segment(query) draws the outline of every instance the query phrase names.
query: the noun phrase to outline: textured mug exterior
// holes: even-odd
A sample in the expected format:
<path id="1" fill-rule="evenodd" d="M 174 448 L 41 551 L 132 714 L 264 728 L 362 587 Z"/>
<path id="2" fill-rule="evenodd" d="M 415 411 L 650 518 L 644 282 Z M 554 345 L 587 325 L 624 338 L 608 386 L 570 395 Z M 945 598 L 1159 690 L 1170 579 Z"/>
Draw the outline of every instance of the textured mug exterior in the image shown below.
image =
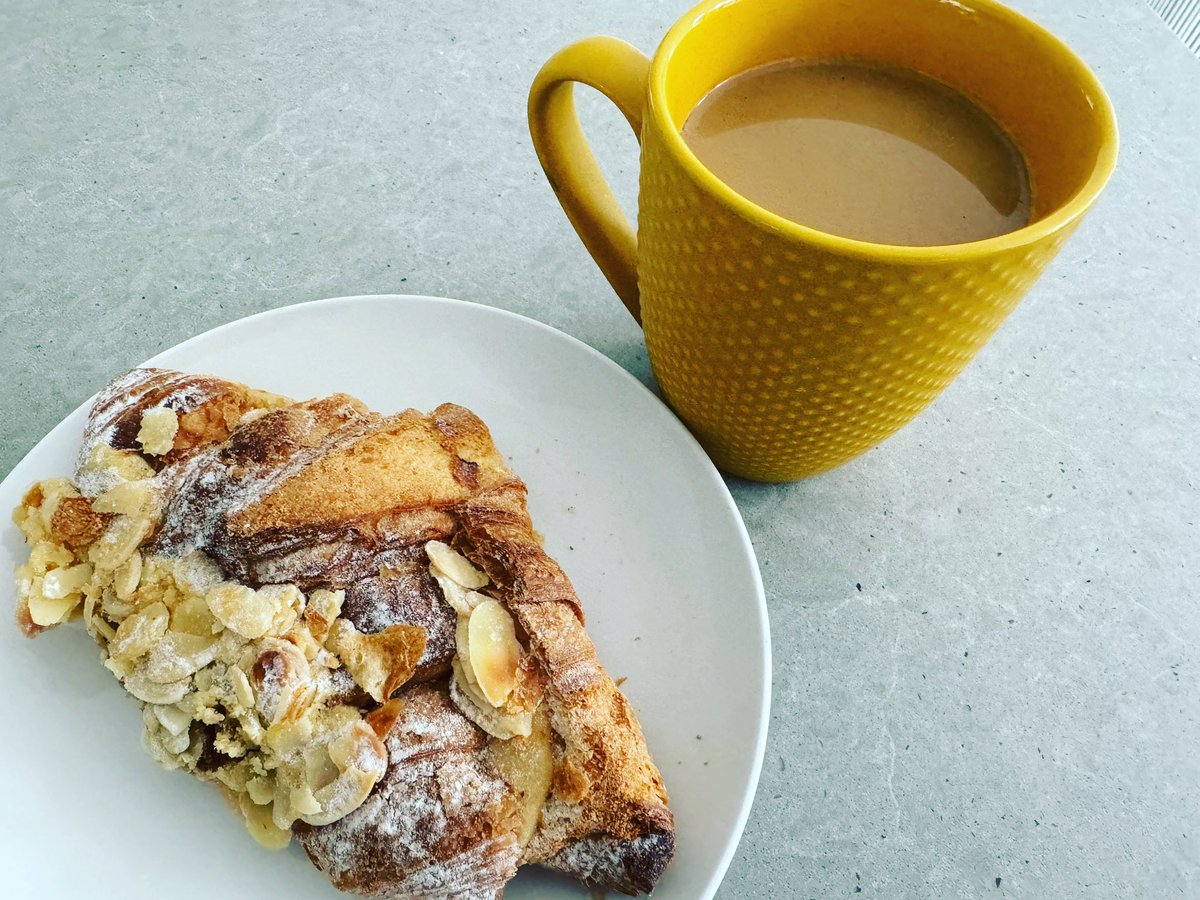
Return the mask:
<path id="1" fill-rule="evenodd" d="M 1088 67 L 1051 34 L 994 0 L 731 0 L 706 0 L 674 24 L 651 59 L 613 37 L 591 37 L 564 48 L 545 64 L 530 89 L 529 116 L 533 146 L 570 221 L 626 306 L 643 326 L 650 360 L 664 396 L 724 472 L 760 481 L 789 481 L 828 470 L 866 451 L 911 421 L 960 373 L 1038 278 L 1101 192 L 1116 163 L 1117 131 L 1111 104 Z M 884 246 L 823 233 L 773 214 L 733 191 L 699 162 L 679 133 L 688 114 L 709 89 L 750 67 L 791 57 L 860 59 L 924 73 L 973 97 L 1010 133 L 1029 164 L 1034 212 L 1031 223 L 1013 232 L 971 243 L 937 247 Z M 575 81 L 594 86 L 617 104 L 642 144 L 637 235 L 622 214 L 582 133 L 571 96 Z"/>
<path id="2" fill-rule="evenodd" d="M 828 470 L 871 448 L 913 419 L 954 379 L 1010 313 L 1074 229 L 1075 222 L 1032 243 L 972 259 L 901 262 L 807 244 L 719 202 L 668 153 L 656 128 L 649 121 L 643 132 L 638 227 L 638 278 L 643 326 L 652 367 L 667 401 L 692 429 L 721 470 L 758 481 L 786 481 Z"/>

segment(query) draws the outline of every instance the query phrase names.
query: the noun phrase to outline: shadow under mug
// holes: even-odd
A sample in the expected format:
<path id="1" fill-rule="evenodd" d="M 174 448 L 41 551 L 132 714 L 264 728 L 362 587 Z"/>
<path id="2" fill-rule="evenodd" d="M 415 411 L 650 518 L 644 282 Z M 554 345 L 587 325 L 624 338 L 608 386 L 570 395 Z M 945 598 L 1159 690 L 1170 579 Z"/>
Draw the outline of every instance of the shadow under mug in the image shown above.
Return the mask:
<path id="1" fill-rule="evenodd" d="M 1118 140 L 1114 112 L 1099 82 L 1080 59 L 1048 31 L 992 0 L 710 0 L 694 8 L 671 28 L 651 60 L 615 37 L 591 37 L 565 48 L 546 62 L 531 86 L 528 114 L 533 142 L 548 179 L 575 229 L 621 299 L 643 327 L 651 364 L 664 396 L 724 472 L 760 481 L 789 481 L 830 469 L 863 453 L 908 423 L 964 368 L 1039 276 L 1099 194 L 1115 166 Z M 755 205 L 721 182 L 699 162 L 679 134 L 689 112 L 718 83 L 756 66 L 793 58 L 862 61 L 916 71 L 959 90 L 997 121 L 1022 151 L 1031 177 L 1031 222 L 1017 231 L 971 243 L 942 246 L 891 246 L 838 237 L 792 222 Z M 597 88 L 618 106 L 641 143 L 638 230 L 636 236 L 609 189 L 582 132 L 574 107 L 573 81 Z"/>

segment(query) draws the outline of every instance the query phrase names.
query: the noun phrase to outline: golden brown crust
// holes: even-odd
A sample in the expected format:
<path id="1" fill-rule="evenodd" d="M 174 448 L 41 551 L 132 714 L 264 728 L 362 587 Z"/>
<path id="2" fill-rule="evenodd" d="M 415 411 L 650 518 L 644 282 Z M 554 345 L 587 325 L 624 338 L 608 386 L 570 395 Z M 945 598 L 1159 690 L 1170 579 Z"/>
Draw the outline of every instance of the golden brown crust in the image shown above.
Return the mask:
<path id="1" fill-rule="evenodd" d="M 409 410 L 385 418 L 345 394 L 270 409 L 254 418 L 231 424 L 232 411 L 255 392 L 217 379 L 146 369 L 134 379 L 127 412 L 109 390 L 98 402 L 88 439 L 130 447 L 129 430 L 149 406 L 165 402 L 179 413 L 186 436 L 157 467 L 166 498 L 165 522 L 155 539 L 157 552 L 179 554 L 202 547 L 229 576 L 253 585 L 276 582 L 347 591 L 341 614 L 361 635 L 404 634 L 423 628 L 425 643 L 414 682 L 372 715 L 392 757 L 385 779 L 360 810 L 328 826 L 305 827 L 297 833 L 310 856 L 342 888 L 380 896 L 496 897 L 519 862 L 537 862 L 571 872 L 587 883 L 633 892 L 649 891 L 674 852 L 674 827 L 661 777 L 648 752 L 635 713 L 600 664 L 584 628 L 582 608 L 569 579 L 543 549 L 527 514 L 525 485 L 507 469 L 483 421 L 463 407 L 445 403 L 428 415 Z M 553 733 L 554 770 L 539 826 L 523 849 L 515 836 L 523 828 L 519 804 L 489 763 L 487 736 L 459 712 L 447 695 L 446 674 L 455 651 L 455 614 L 432 579 L 423 547 L 428 540 L 448 541 L 491 577 L 490 594 L 509 608 L 541 675 Z M 460 810 L 464 785 L 484 791 Z M 406 637 L 394 651 L 411 655 L 414 644 Z M 376 700 L 388 700 L 389 685 L 381 685 Z"/>
<path id="2" fill-rule="evenodd" d="M 338 888 L 372 896 L 414 898 L 496 898 L 516 870 L 520 851 L 513 832 L 516 799 L 485 758 L 486 738 L 451 702 L 444 688 L 418 684 L 408 690 L 387 739 L 390 768 L 365 804 L 338 822 L 322 827 L 298 826 L 295 834 L 315 865 L 327 874 Z"/>
<path id="3" fill-rule="evenodd" d="M 218 444 L 227 439 L 245 413 L 253 409 L 277 407 L 286 403 L 286 398 L 249 388 L 244 385 L 209 376 L 193 375 L 161 369 L 142 368 L 132 370 L 105 388 L 94 402 L 85 431 L 80 461 L 85 463 L 90 452 L 97 444 L 103 443 L 115 449 L 142 450 L 137 439 L 144 414 L 149 410 L 162 407 L 170 409 L 177 414 L 179 425 L 170 452 L 160 457 L 148 459 L 156 468 L 183 460 L 198 448 Z"/>
<path id="4" fill-rule="evenodd" d="M 459 546 L 503 591 L 549 680 L 548 700 L 552 711 L 552 725 L 564 744 L 556 765 L 551 797 L 543 814 L 542 826 L 526 849 L 524 859 L 563 868 L 592 883 L 635 892 L 650 890 L 674 852 L 674 826 L 663 781 L 648 752 L 634 711 L 601 665 L 585 630 L 577 596 L 562 569 L 543 550 L 526 512 L 524 491 L 510 486 L 475 498 L 460 510 Z M 574 852 L 563 853 L 575 843 Z"/>

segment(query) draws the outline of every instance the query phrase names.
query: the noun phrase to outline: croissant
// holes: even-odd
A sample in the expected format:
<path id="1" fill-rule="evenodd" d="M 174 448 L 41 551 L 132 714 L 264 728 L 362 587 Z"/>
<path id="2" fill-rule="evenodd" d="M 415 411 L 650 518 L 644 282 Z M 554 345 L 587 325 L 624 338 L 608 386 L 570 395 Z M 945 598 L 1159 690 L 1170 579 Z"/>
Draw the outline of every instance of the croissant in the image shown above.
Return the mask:
<path id="1" fill-rule="evenodd" d="M 585 630 L 581 603 L 565 573 L 544 551 L 527 512 L 525 485 L 506 466 L 482 420 L 453 403 L 384 417 L 344 393 L 300 403 L 218 378 L 139 368 L 106 387 L 92 406 L 73 480 L 51 479 L 32 487 L 14 517 L 31 545 L 29 561 L 18 570 L 18 624 L 30 635 L 79 617 L 102 648 L 104 663 L 143 706 L 144 744 L 160 762 L 216 783 L 259 842 L 278 848 L 294 838 L 337 888 L 376 897 L 494 898 L 525 863 L 559 869 L 594 887 L 649 893 L 672 858 L 676 838 L 667 794 L 632 708 L 600 663 Z"/>

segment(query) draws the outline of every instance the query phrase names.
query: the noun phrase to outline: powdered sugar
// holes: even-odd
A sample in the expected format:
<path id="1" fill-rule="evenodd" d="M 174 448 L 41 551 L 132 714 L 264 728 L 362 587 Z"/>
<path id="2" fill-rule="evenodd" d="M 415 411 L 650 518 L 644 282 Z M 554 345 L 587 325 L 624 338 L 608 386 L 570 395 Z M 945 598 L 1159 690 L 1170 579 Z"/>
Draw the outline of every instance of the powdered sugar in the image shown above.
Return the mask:
<path id="1" fill-rule="evenodd" d="M 358 810 L 330 826 L 304 831 L 298 837 L 316 863 L 343 889 L 391 897 L 493 898 L 515 872 L 519 850 L 512 835 L 492 836 L 509 790 L 480 755 L 485 738 L 452 706 L 442 689 L 418 685 L 407 692 L 405 706 L 388 739 L 389 768 L 372 794 Z"/>
<path id="2" fill-rule="evenodd" d="M 169 370 L 138 368 L 129 371 L 111 383 L 99 393 L 92 407 L 84 433 L 77 464 L 77 469 L 82 469 L 98 446 L 106 445 L 119 449 L 133 448 L 140 422 L 131 419 L 128 414 L 140 408 L 149 395 L 156 395 L 152 408 L 168 408 L 180 414 L 196 409 L 220 391 L 225 383 Z M 86 495 L 93 496 L 105 489 L 98 484 L 104 477 L 103 471 L 83 474 L 79 486 Z"/>
<path id="3" fill-rule="evenodd" d="M 568 844 L 550 859 L 543 861 L 543 865 L 570 873 L 586 885 L 618 886 L 625 892 L 644 893 L 652 888 L 673 854 L 675 842 L 671 832 L 655 831 L 629 840 L 622 840 L 602 835 L 580 839 Z"/>
<path id="4" fill-rule="evenodd" d="M 293 406 L 260 416 L 244 427 L 258 432 L 269 430 L 272 425 L 286 426 L 286 443 L 271 449 L 278 453 L 287 451 L 283 458 L 264 461 L 256 458 L 256 447 L 250 446 L 239 452 L 236 432 L 229 445 L 208 449 L 195 455 L 174 472 L 164 471 L 161 476 L 171 479 L 174 483 L 162 530 L 157 540 L 159 551 L 178 556 L 197 548 L 207 548 L 225 563 L 236 554 L 223 552 L 222 529 L 233 514 L 262 502 L 268 495 L 316 460 L 360 439 L 379 426 L 377 420 L 361 415 L 348 415 L 344 424 L 335 428 L 321 440 L 308 443 L 304 438 L 317 427 L 316 416 L 304 407 Z"/>
<path id="5" fill-rule="evenodd" d="M 451 518 L 456 509 L 397 510 L 366 521 L 325 522 L 320 515 L 291 526 L 270 501 L 271 495 L 314 463 L 375 433 L 387 420 L 342 397 L 271 411 L 241 425 L 224 445 L 204 448 L 164 467 L 155 478 L 168 504 L 153 550 L 177 558 L 200 548 L 215 556 L 225 576 L 253 585 L 292 582 L 305 592 L 318 587 L 345 587 L 344 617 L 368 634 L 398 623 L 421 625 L 428 635 L 420 678 L 433 678 L 454 654 L 454 614 L 431 581 L 418 541 L 446 538 L 463 524 Z M 329 872 L 338 886 L 373 895 L 451 898 L 494 898 L 514 873 L 522 852 L 513 833 L 513 793 L 490 764 L 486 737 L 453 706 L 443 680 L 438 687 L 411 685 L 404 690 L 400 716 L 386 742 L 388 763 L 354 757 L 351 767 L 366 766 L 383 777 L 358 808 L 333 824 L 297 829 L 298 836 L 318 866 Z M 84 449 L 124 442 L 126 425 L 119 412 L 147 399 L 155 406 L 194 406 L 215 383 L 189 390 L 186 374 L 134 372 L 109 388 L 98 401 Z M 631 842 L 596 836 L 566 847 L 550 863 L 590 880 L 623 883 L 645 871 L 643 863 L 669 859 L 671 834 L 652 833 Z M 551 671 L 551 706 L 581 702 L 577 693 L 606 677 L 592 653 L 538 657 Z M 552 801 L 545 807 L 545 824 L 560 837 L 538 856 L 589 828 L 579 821 L 581 806 Z M 527 627 L 530 640 L 556 647 L 586 646 L 585 635 Z M 558 710 L 555 729 L 585 745 L 591 737 L 577 734 Z M 273 673 L 264 671 L 263 700 L 278 694 Z M 207 573 L 195 572 L 195 581 L 203 583 Z"/>
<path id="6" fill-rule="evenodd" d="M 436 773 L 443 808 L 447 816 L 469 814 L 472 809 L 486 807 L 500 802 L 507 790 L 503 782 L 487 777 L 481 770 L 477 760 L 451 760 L 443 765 Z"/>

